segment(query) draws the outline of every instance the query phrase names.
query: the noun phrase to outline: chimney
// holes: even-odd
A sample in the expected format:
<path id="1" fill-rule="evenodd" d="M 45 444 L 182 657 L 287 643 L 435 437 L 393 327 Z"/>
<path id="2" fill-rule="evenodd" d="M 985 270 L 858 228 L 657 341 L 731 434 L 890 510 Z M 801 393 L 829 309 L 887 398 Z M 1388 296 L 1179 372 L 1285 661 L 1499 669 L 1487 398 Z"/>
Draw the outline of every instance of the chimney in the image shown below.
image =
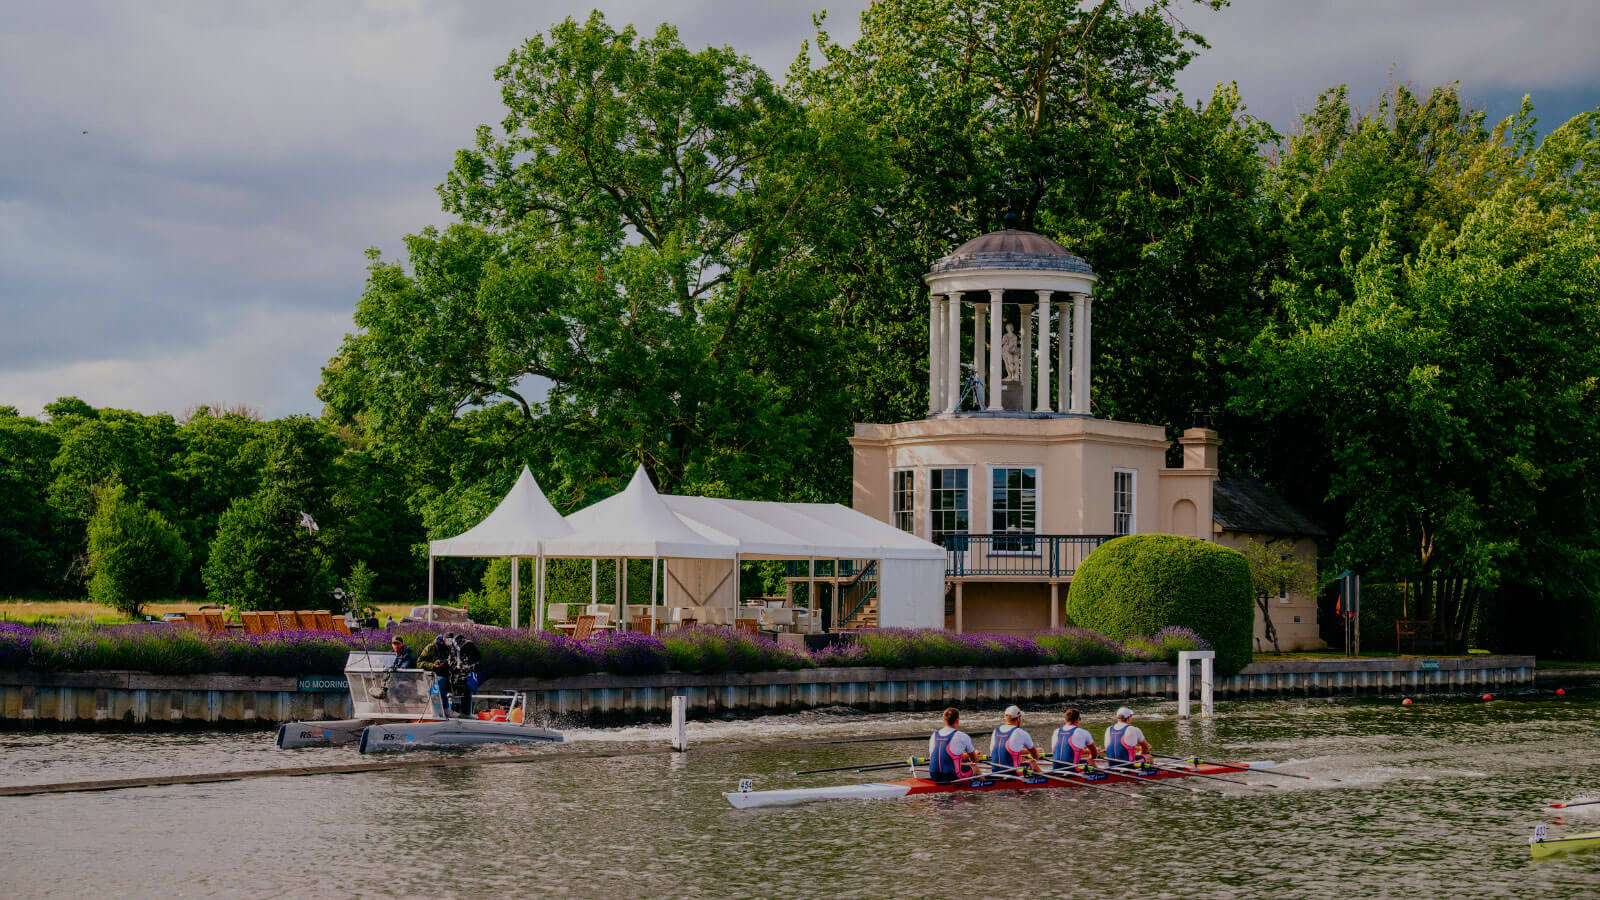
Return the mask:
<path id="1" fill-rule="evenodd" d="M 1201 426 L 1186 429 L 1178 441 L 1183 449 L 1183 469 L 1209 469 L 1214 471 L 1218 468 L 1219 448 L 1222 443 L 1216 431 L 1208 427 Z"/>

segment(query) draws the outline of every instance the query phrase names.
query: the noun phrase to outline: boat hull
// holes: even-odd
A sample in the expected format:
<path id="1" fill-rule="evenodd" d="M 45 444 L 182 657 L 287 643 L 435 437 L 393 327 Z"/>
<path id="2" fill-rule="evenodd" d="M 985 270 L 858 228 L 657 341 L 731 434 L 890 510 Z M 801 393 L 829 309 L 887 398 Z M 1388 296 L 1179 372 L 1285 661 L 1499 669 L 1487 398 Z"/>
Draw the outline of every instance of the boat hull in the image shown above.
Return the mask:
<path id="1" fill-rule="evenodd" d="M 1202 764 L 1194 771 L 1157 770 L 1149 774 L 1105 774 L 1086 782 L 1075 779 L 1032 777 L 1021 780 L 1006 778 L 981 778 L 957 784 L 939 783 L 923 778 L 909 778 L 893 781 L 815 788 L 723 793 L 731 805 L 740 809 L 790 805 L 826 800 L 849 799 L 883 799 L 921 795 L 971 793 L 1081 787 L 1085 785 L 1136 785 L 1142 781 L 1186 778 L 1194 774 L 1224 776 L 1241 774 L 1237 768 Z M 1237 764 L 1257 769 L 1272 768 L 1271 762 Z"/>
<path id="2" fill-rule="evenodd" d="M 1530 850 L 1533 858 L 1540 858 L 1564 852 L 1600 847 L 1600 832 L 1591 832 L 1530 843 Z"/>
<path id="3" fill-rule="evenodd" d="M 519 744 L 563 742 L 561 733 L 527 725 L 471 719 L 452 719 L 443 721 L 388 723 L 368 725 L 360 734 L 360 753 L 401 752 L 417 749 L 433 749 L 490 744 Z"/>
<path id="4" fill-rule="evenodd" d="M 275 741 L 278 750 L 321 746 L 333 746 L 353 744 L 360 741 L 363 730 L 376 722 L 371 719 L 348 719 L 350 720 L 298 721 L 281 724 L 278 729 Z"/>

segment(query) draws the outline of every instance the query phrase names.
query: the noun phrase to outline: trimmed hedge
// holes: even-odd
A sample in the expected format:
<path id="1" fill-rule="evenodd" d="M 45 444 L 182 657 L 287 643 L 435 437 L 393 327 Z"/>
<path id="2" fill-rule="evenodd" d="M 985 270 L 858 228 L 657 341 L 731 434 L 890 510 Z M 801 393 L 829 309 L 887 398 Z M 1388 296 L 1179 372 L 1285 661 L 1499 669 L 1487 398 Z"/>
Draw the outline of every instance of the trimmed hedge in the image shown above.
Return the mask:
<path id="1" fill-rule="evenodd" d="M 1119 641 L 1174 625 L 1192 630 L 1216 649 L 1218 674 L 1233 675 L 1251 662 L 1254 613 L 1251 576 L 1246 558 L 1237 551 L 1197 539 L 1167 534 L 1143 534 L 1121 537 L 1099 547 L 1077 568 L 1066 600 L 1067 614 L 1076 625 L 1095 630 Z"/>

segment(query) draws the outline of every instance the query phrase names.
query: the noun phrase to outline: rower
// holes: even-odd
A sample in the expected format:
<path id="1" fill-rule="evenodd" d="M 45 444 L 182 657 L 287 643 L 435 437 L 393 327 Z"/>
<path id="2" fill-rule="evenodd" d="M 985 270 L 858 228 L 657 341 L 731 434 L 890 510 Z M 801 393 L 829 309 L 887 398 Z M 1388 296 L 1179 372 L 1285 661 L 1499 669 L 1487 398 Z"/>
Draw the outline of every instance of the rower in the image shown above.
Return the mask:
<path id="1" fill-rule="evenodd" d="M 1080 725 L 1080 711 L 1075 708 L 1069 708 L 1064 714 L 1064 725 L 1056 731 L 1053 741 L 1052 758 L 1056 765 L 1067 767 L 1091 765 L 1098 755 L 1098 750 L 1089 731 Z"/>
<path id="2" fill-rule="evenodd" d="M 992 767 L 999 770 L 1033 768 L 1032 762 L 1041 756 L 1029 734 L 1021 728 L 1022 711 L 1015 705 L 1011 705 L 1004 712 L 1006 724 L 994 731 L 991 741 L 990 759 Z"/>
<path id="3" fill-rule="evenodd" d="M 975 765 L 980 760 L 970 737 L 959 729 L 959 711 L 952 707 L 943 711 L 944 726 L 935 732 L 930 739 L 928 758 L 929 779 L 935 782 L 946 783 L 976 775 Z"/>
<path id="4" fill-rule="evenodd" d="M 1117 722 L 1106 730 L 1105 739 L 1105 756 L 1110 764 L 1125 766 L 1132 764 L 1141 765 L 1149 765 L 1151 761 L 1152 748 L 1139 728 L 1131 724 L 1134 713 L 1130 708 L 1122 707 L 1116 712 Z"/>

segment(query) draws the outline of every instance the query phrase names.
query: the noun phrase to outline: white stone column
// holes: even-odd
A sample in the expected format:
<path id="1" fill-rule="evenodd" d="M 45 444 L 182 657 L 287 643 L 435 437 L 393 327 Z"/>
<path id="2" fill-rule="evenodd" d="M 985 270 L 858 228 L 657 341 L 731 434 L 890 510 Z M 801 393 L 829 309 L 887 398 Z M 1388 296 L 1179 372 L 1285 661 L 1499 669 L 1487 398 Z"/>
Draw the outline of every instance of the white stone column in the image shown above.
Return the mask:
<path id="1" fill-rule="evenodd" d="M 1051 290 L 1038 290 L 1037 294 L 1039 299 L 1037 308 L 1038 328 L 1037 363 L 1038 371 L 1036 412 L 1051 412 L 1050 397 L 1050 333 Z"/>
<path id="2" fill-rule="evenodd" d="M 1090 297 L 1083 293 L 1074 293 L 1074 320 L 1073 353 L 1074 373 L 1072 389 L 1072 413 L 1087 415 L 1090 411 L 1090 393 L 1089 388 L 1090 370 L 1089 363 Z"/>
<path id="3" fill-rule="evenodd" d="M 939 357 L 942 349 L 941 340 L 941 296 L 935 293 L 929 293 L 929 353 L 928 357 L 929 375 L 929 398 L 928 411 L 930 415 L 937 414 L 943 407 L 941 394 L 942 384 L 940 377 Z"/>
<path id="4" fill-rule="evenodd" d="M 990 289 L 989 324 L 989 346 L 991 350 L 988 361 L 988 381 L 987 385 L 989 393 L 988 409 L 992 411 L 1003 410 L 1002 394 L 1002 355 L 999 350 L 1002 340 L 1003 306 L 1003 289 Z"/>
<path id="5" fill-rule="evenodd" d="M 947 350 L 945 357 L 945 384 L 946 388 L 945 407 L 946 411 L 951 413 L 955 412 L 960 396 L 960 350 L 961 324 L 960 320 L 962 305 L 959 292 L 947 295 L 947 330 L 946 334 Z"/>
<path id="6" fill-rule="evenodd" d="M 974 328 L 973 365 L 975 373 L 982 377 L 986 366 L 985 346 L 986 336 L 986 307 L 981 303 L 974 303 Z M 976 402 L 980 408 L 985 404 L 986 398 L 979 397 Z"/>
<path id="7" fill-rule="evenodd" d="M 1021 403 L 1020 408 L 1025 412 L 1033 394 L 1033 366 L 1029 364 L 1028 355 L 1032 352 L 1034 327 L 1033 322 L 1033 312 L 1027 305 L 1021 305 L 1019 309 L 1021 314 L 1021 333 L 1019 337 L 1019 358 L 1022 382 Z"/>
<path id="8" fill-rule="evenodd" d="M 1057 412 L 1066 413 L 1069 409 L 1070 386 L 1071 382 L 1069 363 L 1069 346 L 1072 334 L 1070 304 L 1063 302 L 1057 302 L 1058 322 L 1057 332 L 1058 360 L 1057 369 L 1058 375 Z"/>

